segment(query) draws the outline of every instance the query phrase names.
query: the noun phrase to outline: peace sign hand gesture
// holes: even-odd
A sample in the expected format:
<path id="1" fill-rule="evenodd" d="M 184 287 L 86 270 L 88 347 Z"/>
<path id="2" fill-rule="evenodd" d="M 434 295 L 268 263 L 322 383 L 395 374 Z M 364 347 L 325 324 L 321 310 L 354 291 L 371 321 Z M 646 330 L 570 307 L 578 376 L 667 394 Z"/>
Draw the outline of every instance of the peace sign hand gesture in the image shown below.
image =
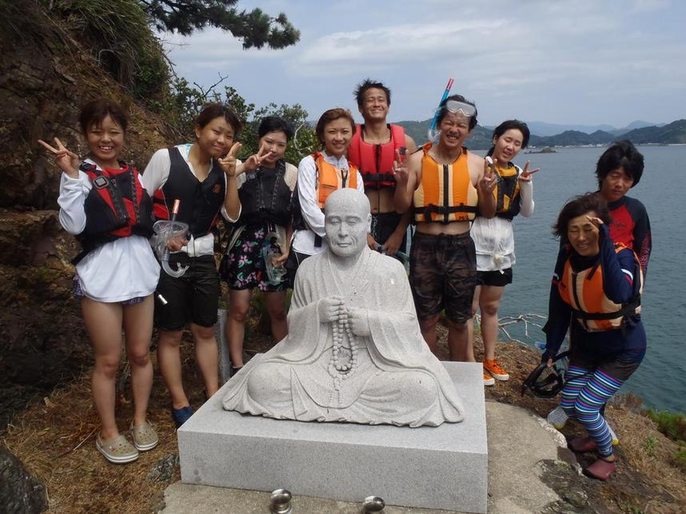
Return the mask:
<path id="1" fill-rule="evenodd" d="M 218 159 L 219 164 L 225 173 L 227 177 L 234 177 L 237 175 L 236 168 L 236 156 L 242 146 L 239 142 L 233 144 L 226 157 Z"/>
<path id="2" fill-rule="evenodd" d="M 531 182 L 532 180 L 532 175 L 537 172 L 540 171 L 540 168 L 536 168 L 532 170 L 529 170 L 530 161 L 526 161 L 525 166 L 522 173 L 519 175 L 518 179 L 523 182 Z"/>
<path id="3" fill-rule="evenodd" d="M 264 158 L 268 156 L 271 152 L 266 145 L 262 145 L 259 150 L 257 154 L 254 154 L 247 158 L 243 163 L 243 165 L 239 173 L 247 171 L 252 171 L 256 169 L 261 163 Z"/>
<path id="4" fill-rule="evenodd" d="M 63 172 L 71 178 L 78 178 L 79 174 L 78 169 L 80 159 L 76 154 L 66 148 L 62 142 L 56 137 L 54 139 L 57 149 L 39 138 L 38 143 L 54 155 L 57 164 Z"/>

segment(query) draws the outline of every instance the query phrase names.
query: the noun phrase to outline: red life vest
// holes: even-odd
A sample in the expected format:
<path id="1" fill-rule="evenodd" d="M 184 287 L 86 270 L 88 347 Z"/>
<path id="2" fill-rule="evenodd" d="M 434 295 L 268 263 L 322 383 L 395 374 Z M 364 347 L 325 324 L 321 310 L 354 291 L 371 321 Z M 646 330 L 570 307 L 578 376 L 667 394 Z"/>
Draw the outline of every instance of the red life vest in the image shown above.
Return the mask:
<path id="1" fill-rule="evenodd" d="M 405 133 L 403 127 L 396 125 L 388 125 L 391 132 L 391 138 L 389 142 L 381 144 L 371 144 L 364 141 L 362 137 L 364 126 L 358 124 L 348 150 L 348 159 L 359 168 L 366 189 L 376 189 L 390 187 L 395 189 L 396 183 L 393 171 L 393 163 L 396 158 L 396 150 L 405 146 Z"/>
<path id="2" fill-rule="evenodd" d="M 75 263 L 82 259 L 87 253 L 113 240 L 134 235 L 141 235 L 148 238 L 153 234 L 152 202 L 147 192 L 140 183 L 138 170 L 122 162 L 119 169 L 100 169 L 92 162 L 83 162 L 79 168 L 91 179 L 92 187 L 84 203 L 86 218 L 86 227 L 77 237 L 84 250 L 75 259 Z"/>
<path id="3" fill-rule="evenodd" d="M 574 316 L 586 331 L 592 332 L 612 330 L 621 328 L 625 317 L 640 314 L 640 298 L 643 280 L 641 268 L 635 253 L 636 268 L 640 274 L 639 280 L 640 287 L 636 297 L 626 304 L 616 304 L 606 296 L 603 287 L 603 267 L 599 264 L 577 272 L 573 270 L 569 257 L 565 262 L 561 276 L 558 282 L 558 289 L 561 299 L 573 309 Z M 621 244 L 615 244 L 615 253 L 617 253 L 628 248 Z"/>
<path id="4" fill-rule="evenodd" d="M 456 160 L 449 164 L 438 164 L 429 153 L 432 144 L 428 143 L 423 146 L 422 170 L 421 181 L 414 193 L 413 200 L 414 218 L 416 222 L 434 222 L 447 223 L 455 221 L 472 221 L 477 213 L 478 195 L 476 189 L 472 183 L 468 167 L 468 152 L 465 147 Z"/>

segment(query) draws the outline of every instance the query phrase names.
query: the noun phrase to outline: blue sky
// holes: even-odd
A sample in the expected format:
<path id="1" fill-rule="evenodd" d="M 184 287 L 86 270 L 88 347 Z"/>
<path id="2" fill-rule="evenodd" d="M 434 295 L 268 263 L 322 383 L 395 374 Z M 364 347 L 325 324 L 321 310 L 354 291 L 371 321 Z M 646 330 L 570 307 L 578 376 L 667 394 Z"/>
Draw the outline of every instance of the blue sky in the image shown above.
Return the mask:
<path id="1" fill-rule="evenodd" d="M 351 92 L 365 76 L 380 80 L 392 88 L 391 120 L 421 120 L 430 118 L 449 77 L 454 78 L 453 92 L 462 94 L 477 103 L 480 124 L 493 125 L 510 117 L 551 123 L 624 126 L 635 120 L 662 123 L 686 117 L 686 2 L 677 0 L 421 0 L 413 2 L 380 0 L 316 1 L 239 0 L 237 7 L 249 10 L 257 6 L 272 15 L 283 11 L 301 32 L 301 42 L 285 50 L 242 50 L 240 42 L 218 30 L 207 30 L 186 38 L 166 33 L 161 36 L 179 75 L 206 88 L 221 76 L 229 77 L 223 84 L 234 86 L 246 100 L 260 106 L 270 103 L 301 104 L 314 120 L 327 108 L 342 106 L 358 112 Z"/>

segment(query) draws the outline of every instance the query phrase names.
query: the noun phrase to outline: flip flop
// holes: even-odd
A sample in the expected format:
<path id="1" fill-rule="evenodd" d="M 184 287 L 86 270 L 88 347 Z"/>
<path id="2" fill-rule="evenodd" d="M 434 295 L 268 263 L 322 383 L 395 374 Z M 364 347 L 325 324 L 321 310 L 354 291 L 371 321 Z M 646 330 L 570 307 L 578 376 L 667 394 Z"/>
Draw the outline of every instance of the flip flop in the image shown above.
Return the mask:
<path id="1" fill-rule="evenodd" d="M 587 467 L 584 471 L 586 475 L 599 480 L 607 481 L 616 470 L 616 461 L 609 462 L 605 460 L 602 457 L 597 459 L 594 463 Z"/>
<path id="2" fill-rule="evenodd" d="M 577 437 L 568 441 L 568 447 L 573 451 L 579 453 L 583 453 L 592 451 L 596 449 L 597 445 L 595 441 L 589 437 Z"/>

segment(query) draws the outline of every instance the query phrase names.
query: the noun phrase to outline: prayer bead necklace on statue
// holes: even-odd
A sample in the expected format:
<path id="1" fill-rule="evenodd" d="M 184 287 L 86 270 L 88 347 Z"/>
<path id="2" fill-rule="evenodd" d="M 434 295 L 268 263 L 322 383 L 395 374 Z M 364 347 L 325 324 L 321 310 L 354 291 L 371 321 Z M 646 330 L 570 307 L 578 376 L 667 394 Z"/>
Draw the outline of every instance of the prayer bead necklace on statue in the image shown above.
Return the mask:
<path id="1" fill-rule="evenodd" d="M 349 320 L 346 318 L 332 323 L 333 339 L 333 344 L 332 357 L 329 363 L 328 370 L 329 374 L 334 380 L 334 386 L 336 390 L 340 390 L 341 381 L 350 377 L 358 363 L 358 349 L 356 344 L 355 337 L 352 331 Z M 342 358 L 342 353 L 348 349 L 344 344 L 346 337 L 349 343 L 350 357 L 347 359 Z"/>

